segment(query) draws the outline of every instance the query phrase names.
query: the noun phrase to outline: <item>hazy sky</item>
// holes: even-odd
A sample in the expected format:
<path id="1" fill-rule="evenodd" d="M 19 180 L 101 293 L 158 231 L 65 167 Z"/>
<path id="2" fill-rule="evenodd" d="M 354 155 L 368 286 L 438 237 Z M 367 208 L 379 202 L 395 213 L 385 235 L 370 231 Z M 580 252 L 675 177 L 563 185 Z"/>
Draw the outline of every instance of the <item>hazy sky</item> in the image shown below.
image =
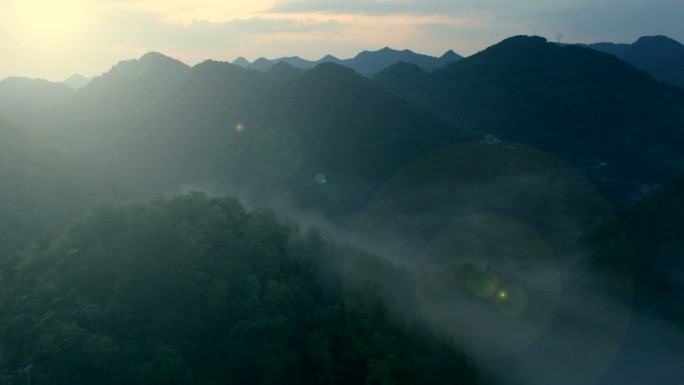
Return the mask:
<path id="1" fill-rule="evenodd" d="M 386 46 L 438 56 L 450 48 L 465 57 L 516 34 L 539 35 L 555 41 L 557 33 L 563 33 L 563 42 L 634 42 L 639 36 L 663 34 L 684 43 L 684 0 L 678 0 L 348 0 L 251 0 L 247 1 L 135 0 L 0 0 L 0 79 L 10 76 L 25 76 L 61 80 L 77 72 L 89 77 L 100 75 L 121 60 L 136 58 L 149 51 L 158 51 L 193 65 L 206 59 L 231 61 L 241 55 L 252 61 L 261 56 L 270 58 L 295 55 L 314 60 L 330 53 L 340 58 L 352 57 L 361 50 L 375 50 Z"/>

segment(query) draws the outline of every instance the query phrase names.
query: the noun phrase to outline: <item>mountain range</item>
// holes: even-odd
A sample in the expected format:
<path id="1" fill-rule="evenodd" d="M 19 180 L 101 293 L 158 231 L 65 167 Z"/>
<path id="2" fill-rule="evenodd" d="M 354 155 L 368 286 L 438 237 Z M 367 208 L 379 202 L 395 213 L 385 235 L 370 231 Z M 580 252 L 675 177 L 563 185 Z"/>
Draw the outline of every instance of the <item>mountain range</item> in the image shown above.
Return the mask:
<path id="1" fill-rule="evenodd" d="M 399 51 L 386 47 L 376 51 L 363 51 L 352 58 L 348 59 L 339 59 L 331 55 L 327 55 L 316 61 L 310 61 L 296 56 L 273 59 L 260 58 L 251 63 L 242 57 L 235 59 L 232 63 L 241 67 L 265 71 L 277 64 L 277 63 L 284 62 L 289 64 L 296 68 L 305 69 L 309 69 L 314 67 L 319 64 L 331 62 L 351 68 L 361 75 L 368 77 L 372 76 L 384 68 L 399 62 L 404 62 L 414 64 L 428 71 L 445 66 L 447 64 L 462 59 L 462 57 L 451 50 L 447 51 L 441 56 L 437 58 L 432 56 L 415 53 L 410 50 L 405 50 Z"/>
<path id="2" fill-rule="evenodd" d="M 384 87 L 408 99 L 455 126 L 479 133 L 483 137 L 489 133 L 503 140 L 530 144 L 555 155 L 585 172 L 604 193 L 615 198 L 633 196 L 647 186 L 657 184 L 676 173 L 681 164 L 681 150 L 684 146 L 684 94 L 681 89 L 661 84 L 644 72 L 615 57 L 578 46 L 560 46 L 541 37 L 521 37 L 507 39 L 472 56 L 432 72 L 427 72 L 414 65 L 399 63 L 382 71 L 372 79 Z"/>
<path id="3" fill-rule="evenodd" d="M 357 70 L 330 59 L 306 70 L 284 59 L 263 70 L 210 60 L 191 66 L 155 51 L 120 63 L 79 89 L 39 80 L 10 78 L 0 82 L 1 187 L 0 192 L 0 280 L 10 288 L 0 292 L 0 340 L 8 342 L 12 374 L 34 361 L 39 378 L 60 378 L 61 383 L 93 383 L 104 369 L 115 382 L 150 383 L 224 381 L 244 367 L 240 381 L 274 383 L 287 370 L 322 368 L 310 383 L 391 383 L 419 366 L 439 380 L 432 357 L 459 364 L 469 383 L 630 383 L 626 374 L 636 360 L 660 383 L 671 383 L 682 371 L 670 363 L 681 357 L 683 311 L 680 305 L 682 257 L 682 176 L 684 168 L 684 90 L 658 80 L 620 58 L 587 47 L 555 44 L 535 36 L 514 36 L 470 56 L 434 68 L 403 61 Z M 445 353 L 449 351 L 498 353 L 501 346 L 520 347 L 492 360 Z M 299 235 L 296 224 L 326 230 L 332 240 Z M 491 273 L 498 270 L 503 289 L 486 297 Z M 454 337 L 449 321 L 464 322 L 472 333 Z M 476 377 L 473 366 L 510 381 Z M 502 299 L 517 292 L 513 308 Z M 667 331 L 667 338 L 650 333 L 655 327 Z M 247 208 L 230 199 L 207 196 L 236 196 Z M 529 312 L 517 319 L 515 314 L 529 304 Z M 528 320 L 523 333 L 510 332 Z M 412 325 L 408 335 L 397 324 Z M 423 345 L 416 336 L 431 335 Z M 132 199 L 149 203 L 120 203 Z"/>
<path id="4" fill-rule="evenodd" d="M 136 60 L 123 61 L 79 90 L 44 81 L 12 78 L 0 82 L 0 115 L 13 123 L 27 126 L 47 142 L 93 157 L 148 191 L 169 191 L 210 181 L 215 186 L 242 184 L 243 180 L 255 178 L 301 190 L 319 171 L 329 176 L 324 206 L 331 208 L 332 196 L 346 189 L 335 181 L 359 181 L 349 202 L 367 195 L 406 162 L 437 147 L 469 138 L 478 140 L 490 134 L 500 140 L 525 143 L 552 153 L 585 173 L 616 205 L 627 205 L 680 170 L 684 103 L 681 89 L 665 86 L 617 58 L 578 46 L 560 46 L 536 37 L 513 37 L 469 57 L 430 71 L 406 62 L 395 63 L 368 80 L 350 68 L 329 61 L 308 70 L 300 70 L 283 61 L 263 72 L 223 62 L 206 61 L 193 67 L 158 53 L 149 53 Z M 281 142 L 279 135 L 287 135 L 296 153 L 286 177 L 270 175 L 264 162 L 281 163 L 282 159 L 254 160 L 257 143 Z M 375 165 L 372 169 L 362 166 L 372 158 Z M 318 202 L 301 196 L 298 201 Z M 358 61 L 371 54 L 359 54 Z M 136 164 L 146 164 L 144 172 Z"/>
<path id="5" fill-rule="evenodd" d="M 349 59 L 339 59 L 331 55 L 326 55 L 321 59 L 314 61 L 303 59 L 297 56 L 283 57 L 274 59 L 260 58 L 251 63 L 243 57 L 239 57 L 231 63 L 241 67 L 265 71 L 270 70 L 278 64 L 283 63 L 288 64 L 296 70 L 287 69 L 287 76 L 293 76 L 301 74 L 301 70 L 310 69 L 321 63 L 332 62 L 346 66 L 367 77 L 372 77 L 383 69 L 399 62 L 415 64 L 428 72 L 464 58 L 451 50 L 447 51 L 439 58 L 404 50 L 400 51 L 386 47 L 376 51 L 364 51 Z M 678 42 L 665 36 L 643 36 L 633 44 L 617 43 L 604 43 L 580 44 L 618 57 L 639 68 L 648 72 L 657 79 L 679 87 L 684 87 L 684 72 L 682 62 L 684 55 L 684 46 Z M 75 89 L 82 88 L 91 80 L 79 74 L 75 74 L 61 82 Z M 273 70 L 278 71 L 278 67 Z"/>

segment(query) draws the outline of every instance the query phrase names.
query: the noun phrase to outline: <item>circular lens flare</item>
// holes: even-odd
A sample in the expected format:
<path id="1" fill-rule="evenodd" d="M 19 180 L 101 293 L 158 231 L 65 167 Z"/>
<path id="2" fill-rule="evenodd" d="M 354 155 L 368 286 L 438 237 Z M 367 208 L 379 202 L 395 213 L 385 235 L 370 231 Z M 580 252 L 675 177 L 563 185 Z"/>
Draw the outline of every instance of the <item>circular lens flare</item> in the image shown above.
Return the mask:
<path id="1" fill-rule="evenodd" d="M 517 317 L 523 314 L 527 308 L 528 300 L 526 291 L 521 286 L 515 285 L 509 285 L 502 288 L 498 293 L 496 304 L 498 311 L 507 317 Z"/>

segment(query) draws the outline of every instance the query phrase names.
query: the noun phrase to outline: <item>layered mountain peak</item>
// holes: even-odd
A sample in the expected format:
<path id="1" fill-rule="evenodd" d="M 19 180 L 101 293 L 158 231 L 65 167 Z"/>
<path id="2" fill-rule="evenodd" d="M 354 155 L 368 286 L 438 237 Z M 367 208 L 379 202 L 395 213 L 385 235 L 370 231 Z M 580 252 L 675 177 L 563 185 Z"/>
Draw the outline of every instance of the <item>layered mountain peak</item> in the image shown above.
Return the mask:
<path id="1" fill-rule="evenodd" d="M 245 57 L 240 56 L 233 61 L 232 64 L 237 65 L 241 67 L 248 67 L 250 64 L 250 62 L 244 58 Z"/>
<path id="2" fill-rule="evenodd" d="M 557 45 L 548 42 L 545 38 L 538 36 L 534 36 L 518 35 L 505 39 L 499 43 L 489 47 L 477 54 L 472 56 L 484 56 L 492 54 L 499 55 L 501 54 L 509 56 L 526 56 L 533 54 L 540 53 L 540 51 L 549 49 L 551 47 Z"/>
<path id="3" fill-rule="evenodd" d="M 663 35 L 658 35 L 654 36 L 644 36 L 639 38 L 632 46 L 639 47 L 639 46 L 656 47 L 670 49 L 679 49 L 684 48 L 684 45 L 675 40 Z"/>
<path id="4" fill-rule="evenodd" d="M 155 74 L 161 74 L 162 72 L 166 75 L 179 75 L 185 72 L 189 71 L 190 67 L 179 60 L 172 58 L 157 52 L 149 52 L 136 59 L 122 61 L 115 65 L 110 72 L 115 72 L 120 76 L 126 78 L 138 78 L 146 76 L 148 73 Z"/>
<path id="5" fill-rule="evenodd" d="M 139 58 L 121 61 L 112 67 L 109 71 L 94 79 L 78 91 L 78 97 L 85 99 L 79 108 L 93 109 L 102 113 L 111 113 L 120 108 L 135 110 L 145 105 L 154 104 L 169 94 L 171 90 L 186 79 L 190 72 L 190 66 L 157 52 L 149 52 Z"/>
<path id="6" fill-rule="evenodd" d="M 590 44 L 589 47 L 600 51 L 614 55 L 636 67 L 645 70 L 656 79 L 679 87 L 684 87 L 684 45 L 675 40 L 665 36 L 657 35 L 659 36 L 644 36 L 640 38 L 635 42 L 631 44 L 624 44 L 602 43 Z"/>
<path id="7" fill-rule="evenodd" d="M 69 77 L 70 78 L 65 79 L 62 83 L 74 89 L 79 89 L 87 85 L 90 81 L 90 79 L 80 74 L 74 74 Z"/>
<path id="8" fill-rule="evenodd" d="M 321 57 L 320 62 L 331 62 L 329 61 L 337 62 L 341 60 L 331 54 L 327 54 L 322 58 Z"/>
<path id="9" fill-rule="evenodd" d="M 641 186 L 649 184 L 656 179 L 670 176 L 684 144 L 680 129 L 684 123 L 684 106 L 677 90 L 662 86 L 646 73 L 614 57 L 575 45 L 560 45 L 536 36 L 515 36 L 444 68 L 428 73 L 406 66 L 394 66 L 373 77 L 378 83 L 407 98 L 455 125 L 479 132 L 483 136 L 493 134 L 505 141 L 526 143 L 551 153 L 581 169 L 586 169 L 608 196 L 639 197 Z M 601 163 L 584 162 L 592 159 L 600 159 Z"/>
<path id="10" fill-rule="evenodd" d="M 324 62 L 317 65 L 312 69 L 305 73 L 302 80 L 306 83 L 313 82 L 313 83 L 322 82 L 329 84 L 338 84 L 342 85 L 348 81 L 357 81 L 362 79 L 353 69 L 334 62 Z"/>
<path id="11" fill-rule="evenodd" d="M 456 61 L 462 59 L 463 57 L 457 54 L 452 50 L 451 49 L 447 51 L 440 57 L 440 60 L 444 61 L 445 60 L 452 61 Z"/>
<path id="12" fill-rule="evenodd" d="M 303 75 L 304 69 L 298 68 L 287 62 L 283 61 L 280 61 L 265 72 L 270 75 L 274 78 L 279 80 L 290 81 L 298 78 Z"/>
<path id="13" fill-rule="evenodd" d="M 231 63 L 227 62 L 211 60 L 206 60 L 192 67 L 192 72 L 196 74 L 200 74 L 204 76 L 221 77 L 225 77 L 231 74 L 243 73 L 249 70 L 235 63 Z"/>

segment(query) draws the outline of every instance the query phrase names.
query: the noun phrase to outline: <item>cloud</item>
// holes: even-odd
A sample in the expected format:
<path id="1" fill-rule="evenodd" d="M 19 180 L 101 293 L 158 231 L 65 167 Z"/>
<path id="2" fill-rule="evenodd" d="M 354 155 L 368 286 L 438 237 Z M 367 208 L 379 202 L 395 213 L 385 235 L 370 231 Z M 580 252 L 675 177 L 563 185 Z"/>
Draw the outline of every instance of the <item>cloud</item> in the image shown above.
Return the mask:
<path id="1" fill-rule="evenodd" d="M 268 10 L 274 12 L 301 13 L 316 12 L 340 14 L 360 14 L 385 15 L 410 12 L 420 10 L 417 3 L 410 1 L 362 1 L 358 0 L 344 1 L 333 0 L 329 1 L 296 0 L 294 1 L 281 2 Z"/>
<path id="2" fill-rule="evenodd" d="M 60 80 L 76 72 L 92 75 L 105 70 L 120 60 L 139 56 L 146 51 L 159 51 L 191 64 L 208 59 L 231 60 L 240 55 L 250 59 L 298 55 L 314 60 L 330 53 L 341 58 L 351 57 L 363 50 L 373 50 L 388 46 L 438 56 L 450 48 L 465 57 L 513 35 L 538 35 L 555 40 L 557 32 L 564 35 L 563 41 L 588 43 L 600 41 L 632 42 L 644 35 L 663 34 L 684 42 L 684 33 L 680 27 L 684 14 L 684 3 L 679 0 L 623 0 L 618 8 L 613 0 L 560 0 L 552 2 L 536 0 L 493 0 L 487 1 L 465 0 L 256 0 L 249 2 L 219 2 L 204 0 L 104 0 L 95 1 L 73 0 L 86 15 L 80 18 L 78 38 L 62 39 L 62 45 L 49 43 L 44 39 L 21 32 L 9 6 L 0 8 L 0 32 L 4 38 L 0 45 L 0 51 L 9 52 L 0 77 L 15 75 L 40 76 Z"/>
<path id="3" fill-rule="evenodd" d="M 566 1 L 553 3 L 538 1 L 524 1 L 512 6 L 510 1 L 496 0 L 487 2 L 463 0 L 380 0 L 368 1 L 354 0 L 350 1 L 334 0 L 292 0 L 277 2 L 269 11 L 274 12 L 300 13 L 315 12 L 338 14 L 358 14 L 381 15 L 406 14 L 433 15 L 453 15 L 496 14 L 512 16 L 527 14 L 531 15 L 552 8 L 558 10 L 564 9 L 574 3 Z"/>
<path id="4" fill-rule="evenodd" d="M 568 42 L 593 42 L 603 39 L 618 42 L 632 42 L 644 35 L 665 34 L 679 40 L 684 38 L 680 25 L 684 15 L 684 3 L 676 0 L 658 0 L 651 2 L 636 0 L 621 1 L 617 7 L 614 1 L 562 0 L 552 2 L 535 0 L 524 0 L 513 3 L 502 0 L 482 1 L 460 0 L 376 0 L 372 1 L 312 0 L 289 0 L 278 2 L 267 11 L 275 13 L 315 13 L 333 15 L 358 15 L 381 16 L 406 15 L 439 15 L 471 20 L 469 25 L 448 29 L 463 35 L 473 36 L 480 44 L 479 49 L 484 49 L 483 40 L 491 44 L 494 36 L 499 40 L 515 34 L 536 34 L 555 37 L 556 33 L 564 33 Z M 441 38 L 445 35 L 433 35 Z"/>

